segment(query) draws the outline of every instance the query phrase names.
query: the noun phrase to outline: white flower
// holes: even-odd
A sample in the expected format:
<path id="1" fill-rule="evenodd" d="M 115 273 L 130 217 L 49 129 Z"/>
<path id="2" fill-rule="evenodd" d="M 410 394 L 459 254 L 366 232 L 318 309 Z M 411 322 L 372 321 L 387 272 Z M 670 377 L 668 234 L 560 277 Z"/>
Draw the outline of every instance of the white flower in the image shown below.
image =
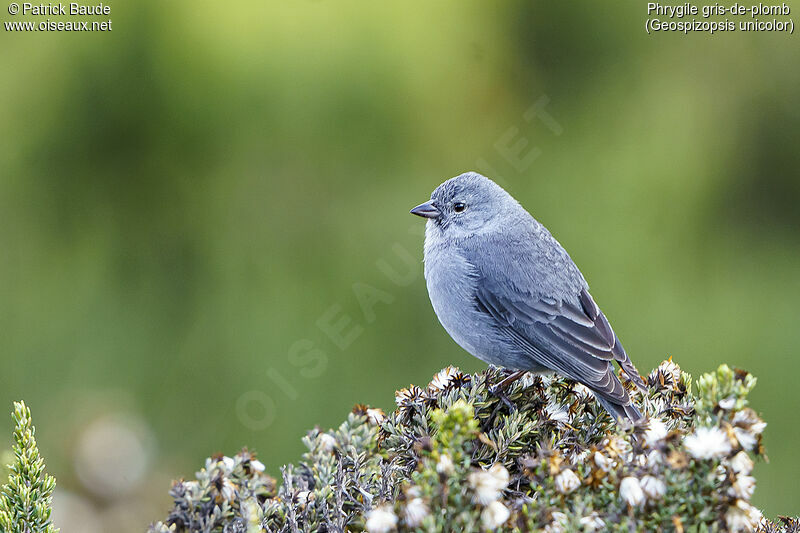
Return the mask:
<path id="1" fill-rule="evenodd" d="M 576 383 L 573 390 L 576 396 L 583 399 L 593 397 L 593 394 L 589 388 L 582 384 Z"/>
<path id="2" fill-rule="evenodd" d="M 629 506 L 637 506 L 643 503 L 645 499 L 645 495 L 638 479 L 630 476 L 623 479 L 620 484 L 619 495 Z"/>
<path id="3" fill-rule="evenodd" d="M 312 492 L 306 490 L 300 491 L 296 494 L 295 499 L 296 497 L 296 503 L 301 507 L 305 507 L 309 501 L 314 499 L 314 496 Z"/>
<path id="4" fill-rule="evenodd" d="M 500 497 L 503 490 L 507 487 L 510 478 L 508 472 L 502 464 L 496 463 L 488 470 L 473 471 L 468 477 L 468 481 L 474 492 L 474 501 L 482 505 L 486 505 L 496 500 Z"/>
<path id="5" fill-rule="evenodd" d="M 418 403 L 425 398 L 426 394 L 420 387 L 413 385 L 409 387 L 395 392 L 395 400 L 398 407 L 404 407 Z"/>
<path id="6" fill-rule="evenodd" d="M 641 483 L 641 487 L 648 498 L 652 500 L 657 500 L 663 497 L 666 492 L 666 485 L 664 481 L 653 476 L 647 475 L 642 478 Z"/>
<path id="7" fill-rule="evenodd" d="M 752 470 L 754 465 L 748 454 L 743 451 L 739 451 L 730 461 L 730 466 L 733 471 L 738 474 L 742 474 L 746 475 L 750 474 Z"/>
<path id="8" fill-rule="evenodd" d="M 757 441 L 756 436 L 750 432 L 746 430 L 741 428 L 735 427 L 733 430 L 737 440 L 743 449 L 748 450 L 753 450 L 756 445 Z"/>
<path id="9" fill-rule="evenodd" d="M 571 464 L 576 465 L 584 464 L 586 460 L 589 455 L 590 451 L 585 449 L 579 452 L 574 452 L 570 454 L 570 459 Z"/>
<path id="10" fill-rule="evenodd" d="M 761 434 L 766 426 L 766 422 L 765 422 L 759 418 L 755 411 L 749 408 L 738 411 L 734 416 L 733 421 L 733 425 L 747 429 L 754 434 Z"/>
<path id="11" fill-rule="evenodd" d="M 729 410 L 733 409 L 736 403 L 736 398 L 732 396 L 731 396 L 718 402 L 719 407 L 724 410 Z"/>
<path id="12" fill-rule="evenodd" d="M 766 423 L 758 417 L 758 415 L 752 409 L 746 408 L 736 413 L 733 419 L 734 433 L 740 445 L 746 450 L 750 450 L 754 449 L 757 443 L 757 436 L 761 434 L 766 427 Z"/>
<path id="13" fill-rule="evenodd" d="M 319 445 L 322 450 L 326 452 L 331 452 L 335 448 L 337 443 L 335 438 L 331 435 L 327 433 L 323 433 L 318 436 Z"/>
<path id="14" fill-rule="evenodd" d="M 668 432 L 667 427 L 661 419 L 657 418 L 653 418 L 649 420 L 649 426 L 644 436 L 646 444 L 651 448 L 657 446 L 666 436 Z"/>
<path id="15" fill-rule="evenodd" d="M 371 510 L 368 514 L 366 524 L 366 530 L 370 533 L 387 533 L 395 529 L 398 519 L 390 507 L 386 506 L 382 506 Z"/>
<path id="16" fill-rule="evenodd" d="M 748 503 L 742 500 L 737 500 L 736 504 L 729 507 L 726 513 L 725 518 L 729 530 L 734 533 L 741 532 L 753 532 L 763 520 L 763 516 L 760 511 Z"/>
<path id="17" fill-rule="evenodd" d="M 237 495 L 236 485 L 229 479 L 225 479 L 222 484 L 222 487 L 220 491 L 221 497 L 228 502 L 233 502 Z"/>
<path id="18" fill-rule="evenodd" d="M 442 454 L 439 459 L 436 466 L 437 473 L 450 476 L 454 471 L 454 464 L 452 460 L 448 454 Z"/>
<path id="19" fill-rule="evenodd" d="M 261 521 L 258 516 L 263 513 L 261 506 L 256 499 L 245 498 L 240 501 L 240 514 L 247 524 L 253 527 L 258 527 Z"/>
<path id="20" fill-rule="evenodd" d="M 696 459 L 708 459 L 724 457 L 731 451 L 731 444 L 726 433 L 721 430 L 717 427 L 702 427 L 695 430 L 694 434 L 684 437 L 684 445 L 689 453 Z"/>
<path id="21" fill-rule="evenodd" d="M 597 512 L 593 512 L 588 516 L 582 517 L 580 520 L 580 524 L 585 532 L 592 533 L 596 531 L 600 531 L 605 530 L 606 526 L 605 522 L 602 519 Z"/>
<path id="22" fill-rule="evenodd" d="M 261 461 L 257 460 L 250 460 L 250 465 L 253 469 L 254 470 L 258 472 L 261 472 L 265 471 L 265 466 Z"/>
<path id="23" fill-rule="evenodd" d="M 646 466 L 653 468 L 659 465 L 663 464 L 664 458 L 664 454 L 657 450 L 651 450 L 647 455 L 646 462 Z"/>
<path id="24" fill-rule="evenodd" d="M 374 425 L 380 425 L 386 418 L 386 416 L 382 409 L 376 408 L 369 408 L 366 412 L 367 418 L 370 423 Z"/>
<path id="25" fill-rule="evenodd" d="M 594 457 L 594 461 L 598 468 L 599 468 L 605 472 L 609 472 L 614 466 L 614 461 L 610 459 L 604 455 L 600 452 L 595 452 Z"/>
<path id="26" fill-rule="evenodd" d="M 463 382 L 464 376 L 457 367 L 448 366 L 437 373 L 428 385 L 428 390 L 434 393 L 444 391 L 460 381 Z"/>
<path id="27" fill-rule="evenodd" d="M 568 518 L 566 514 L 562 512 L 554 511 L 556 512 L 552 512 L 552 522 L 544 528 L 545 533 L 566 533 L 568 525 Z"/>
<path id="28" fill-rule="evenodd" d="M 430 512 L 427 506 L 421 498 L 417 497 L 410 500 L 406 506 L 403 514 L 405 523 L 410 527 L 419 527 L 424 519 Z"/>
<path id="29" fill-rule="evenodd" d="M 510 511 L 499 501 L 493 501 L 481 511 L 481 521 L 484 527 L 489 530 L 493 530 L 503 525 L 508 519 L 510 515 Z"/>
<path id="30" fill-rule="evenodd" d="M 577 475 L 570 469 L 565 469 L 556 476 L 555 480 L 555 484 L 558 491 L 563 494 L 567 494 L 572 492 L 580 486 L 581 482 Z"/>
<path id="31" fill-rule="evenodd" d="M 657 370 L 658 371 L 672 379 L 672 384 L 679 382 L 681 375 L 681 371 L 678 365 L 670 360 L 662 361 Z"/>
<path id="32" fill-rule="evenodd" d="M 643 454 L 636 454 L 634 457 L 634 465 L 637 465 L 643 468 L 647 466 L 647 456 Z"/>
<path id="33" fill-rule="evenodd" d="M 615 455 L 620 458 L 625 462 L 633 460 L 632 446 L 630 442 L 620 437 L 612 436 L 604 441 L 605 443 L 606 452 L 612 459 Z"/>
<path id="34" fill-rule="evenodd" d="M 732 496 L 747 500 L 751 498 L 755 489 L 755 478 L 748 475 L 741 475 L 736 477 L 736 478 L 728 492 Z"/>
<path id="35" fill-rule="evenodd" d="M 559 422 L 564 423 L 568 423 L 570 419 L 570 416 L 565 406 L 558 404 L 551 400 L 546 406 L 545 410 L 550 419 Z"/>

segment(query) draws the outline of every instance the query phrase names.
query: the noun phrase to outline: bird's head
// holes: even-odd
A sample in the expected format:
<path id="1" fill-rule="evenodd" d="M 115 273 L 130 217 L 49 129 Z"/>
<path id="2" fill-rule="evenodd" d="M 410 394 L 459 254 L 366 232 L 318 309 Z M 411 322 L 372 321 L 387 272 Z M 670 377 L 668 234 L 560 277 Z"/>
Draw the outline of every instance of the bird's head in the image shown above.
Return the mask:
<path id="1" fill-rule="evenodd" d="M 462 234 L 472 234 L 485 231 L 489 231 L 503 223 L 508 214 L 520 208 L 519 204 L 503 189 L 491 180 L 475 172 L 468 172 L 445 181 L 432 192 L 430 200 L 412 209 L 410 213 L 429 219 L 429 226 L 434 225 L 455 236 Z"/>

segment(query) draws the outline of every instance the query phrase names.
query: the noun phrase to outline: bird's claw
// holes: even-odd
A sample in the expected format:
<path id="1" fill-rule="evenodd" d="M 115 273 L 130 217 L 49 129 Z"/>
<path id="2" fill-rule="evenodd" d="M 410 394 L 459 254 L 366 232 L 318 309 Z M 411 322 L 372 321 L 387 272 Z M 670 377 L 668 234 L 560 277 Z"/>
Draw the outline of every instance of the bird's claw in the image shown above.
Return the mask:
<path id="1" fill-rule="evenodd" d="M 493 396 L 500 400 L 508 407 L 510 412 L 516 411 L 516 407 L 507 396 L 504 391 L 505 387 L 503 387 L 502 381 L 501 383 L 488 387 L 488 392 Z"/>

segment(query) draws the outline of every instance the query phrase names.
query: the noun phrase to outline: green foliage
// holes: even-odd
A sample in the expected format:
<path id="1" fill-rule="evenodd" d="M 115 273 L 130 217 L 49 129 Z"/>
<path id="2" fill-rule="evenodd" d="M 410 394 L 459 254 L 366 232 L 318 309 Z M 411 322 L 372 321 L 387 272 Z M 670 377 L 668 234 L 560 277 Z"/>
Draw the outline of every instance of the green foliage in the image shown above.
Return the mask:
<path id="1" fill-rule="evenodd" d="M 52 494 L 55 488 L 55 478 L 45 473 L 45 463 L 39 452 L 34 435 L 35 431 L 29 409 L 24 402 L 15 402 L 12 415 L 15 422 L 14 441 L 14 462 L 9 466 L 10 474 L 7 482 L 0 491 L 0 533 L 57 533 L 50 520 L 52 500 Z"/>
<path id="2" fill-rule="evenodd" d="M 745 372 L 733 370 L 723 363 L 716 372 L 702 375 L 698 380 L 697 387 L 698 407 L 703 412 L 710 412 L 718 404 L 733 403 L 733 407 L 738 411 L 747 405 L 747 395 L 754 387 L 757 381 L 755 377 Z"/>
<path id="3" fill-rule="evenodd" d="M 371 533 L 504 530 L 517 532 L 706 530 L 711 531 L 795 531 L 799 523 L 787 518 L 778 524 L 767 521 L 750 502 L 755 486 L 753 459 L 763 457 L 761 438 L 765 425 L 745 400 L 756 380 L 747 373 L 723 367 L 700 377 L 692 394 L 691 377 L 670 361 L 665 361 L 647 377 L 647 393 L 625 384 L 647 417 L 638 423 L 612 421 L 586 388 L 563 378 L 527 375 L 510 386 L 501 398 L 489 389 L 505 377 L 503 371 L 492 368 L 471 376 L 451 367 L 442 370 L 426 388 L 411 386 L 396 393 L 397 409 L 387 416 L 380 410 L 358 405 L 339 429 L 323 432 L 315 429 L 303 440 L 308 449 L 298 464 L 283 468 L 283 485 L 275 492 L 273 482 L 257 469 L 240 467 L 254 460 L 246 451 L 233 458 L 210 459 L 195 481 L 177 483 L 172 491 L 176 505 L 165 522 L 152 525 L 151 533 L 192 531 L 217 532 L 367 531 Z M 257 485 L 268 489 L 253 492 Z"/>

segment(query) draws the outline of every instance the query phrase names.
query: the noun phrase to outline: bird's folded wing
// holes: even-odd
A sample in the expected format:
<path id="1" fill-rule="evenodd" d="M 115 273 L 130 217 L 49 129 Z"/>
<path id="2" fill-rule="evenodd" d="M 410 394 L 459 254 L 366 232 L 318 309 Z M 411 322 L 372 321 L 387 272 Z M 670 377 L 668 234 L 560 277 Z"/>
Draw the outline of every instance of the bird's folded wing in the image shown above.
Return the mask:
<path id="1" fill-rule="evenodd" d="M 586 290 L 582 289 L 575 303 L 540 296 L 536 297 L 505 285 L 501 290 L 484 279 L 479 281 L 476 296 L 478 307 L 496 320 L 499 327 L 514 342 L 538 362 L 560 373 L 585 384 L 606 398 L 619 403 L 627 403 L 629 397 L 613 373 L 613 368 L 608 362 L 616 359 L 621 347 L 615 349 L 616 337 L 607 320 Z"/>

